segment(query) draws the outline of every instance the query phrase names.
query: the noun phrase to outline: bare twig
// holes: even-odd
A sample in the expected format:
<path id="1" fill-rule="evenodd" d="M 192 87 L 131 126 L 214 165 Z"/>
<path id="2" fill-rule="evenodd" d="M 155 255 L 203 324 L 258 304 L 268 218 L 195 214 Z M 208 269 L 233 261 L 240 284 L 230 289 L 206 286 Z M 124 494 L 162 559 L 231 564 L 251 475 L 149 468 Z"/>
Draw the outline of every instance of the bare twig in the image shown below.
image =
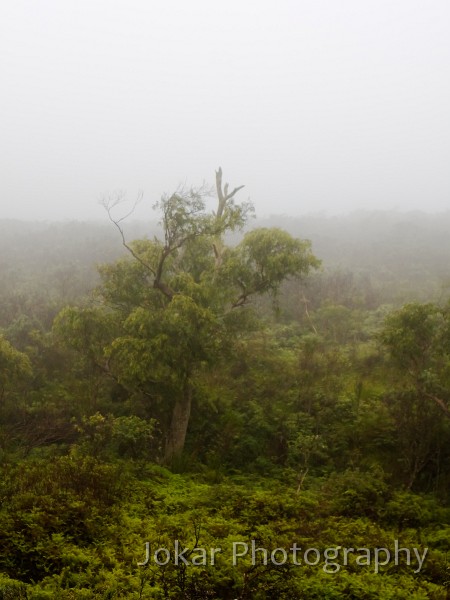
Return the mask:
<path id="1" fill-rule="evenodd" d="M 121 236 L 122 242 L 123 245 L 138 262 L 154 276 L 156 275 L 155 270 L 135 252 L 131 246 L 127 243 L 123 229 L 120 224 L 123 221 L 133 214 L 136 207 L 141 201 L 144 193 L 140 192 L 131 210 L 119 219 L 114 218 L 112 215 L 112 210 L 117 206 L 125 201 L 125 198 L 123 192 L 119 192 L 116 198 L 105 198 L 101 201 L 101 205 L 105 208 L 109 219 L 118 230 Z"/>

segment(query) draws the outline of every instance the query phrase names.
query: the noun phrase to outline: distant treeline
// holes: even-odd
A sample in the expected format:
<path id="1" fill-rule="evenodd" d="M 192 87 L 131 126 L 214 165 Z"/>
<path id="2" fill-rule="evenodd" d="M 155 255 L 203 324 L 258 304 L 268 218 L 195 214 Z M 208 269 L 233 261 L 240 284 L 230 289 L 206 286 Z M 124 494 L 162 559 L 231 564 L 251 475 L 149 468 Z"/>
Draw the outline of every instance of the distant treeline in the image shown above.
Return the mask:
<path id="1" fill-rule="evenodd" d="M 323 262 L 322 272 L 314 277 L 315 282 L 332 277 L 336 294 L 348 289 L 349 284 L 363 286 L 371 299 L 369 309 L 384 303 L 399 305 L 408 300 L 442 300 L 450 294 L 450 212 L 432 215 L 418 212 L 403 213 L 382 211 L 370 212 L 361 211 L 346 215 L 329 217 L 316 215 L 298 217 L 278 216 L 252 221 L 251 227 L 279 227 L 298 237 L 311 240 L 314 252 Z M 2 293 L 28 291 L 32 281 L 37 280 L 43 291 L 67 302 L 75 299 L 91 290 L 98 282 L 97 265 L 114 260 L 124 252 L 119 233 L 105 217 L 105 222 L 32 222 L 12 220 L 0 220 L 0 275 L 2 282 Z M 127 222 L 125 232 L 129 239 L 152 237 L 160 230 L 156 222 Z M 343 299 L 331 298 L 335 302 Z M 344 289 L 337 292 L 339 285 Z"/>

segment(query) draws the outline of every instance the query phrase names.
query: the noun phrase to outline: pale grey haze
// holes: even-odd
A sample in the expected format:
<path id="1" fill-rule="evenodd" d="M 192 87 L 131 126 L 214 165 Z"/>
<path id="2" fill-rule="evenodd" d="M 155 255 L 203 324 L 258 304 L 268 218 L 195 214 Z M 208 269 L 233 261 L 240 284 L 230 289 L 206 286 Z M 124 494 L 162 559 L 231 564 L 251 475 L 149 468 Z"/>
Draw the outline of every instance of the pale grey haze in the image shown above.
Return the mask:
<path id="1" fill-rule="evenodd" d="M 356 209 L 443 210 L 450 208 L 450 0 L 228 0 L 222 3 L 211 0 L 2 0 L 0 7 L 0 218 L 53 219 L 105 219 L 105 214 L 98 202 L 102 195 L 123 189 L 132 200 L 142 188 L 144 199 L 135 216 L 148 218 L 152 202 L 181 183 L 214 182 L 214 170 L 221 165 L 231 186 L 246 184 L 239 197 L 252 199 L 260 216 L 272 214 L 334 213 Z"/>

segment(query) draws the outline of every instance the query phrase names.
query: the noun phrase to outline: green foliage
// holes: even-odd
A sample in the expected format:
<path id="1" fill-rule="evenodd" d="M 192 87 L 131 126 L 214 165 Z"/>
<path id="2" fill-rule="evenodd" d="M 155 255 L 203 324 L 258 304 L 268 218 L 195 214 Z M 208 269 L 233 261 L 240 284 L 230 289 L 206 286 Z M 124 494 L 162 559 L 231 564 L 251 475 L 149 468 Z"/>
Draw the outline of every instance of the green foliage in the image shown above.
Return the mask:
<path id="1" fill-rule="evenodd" d="M 320 261 L 311 253 L 311 244 L 307 241 L 296 239 L 286 232 L 276 228 L 270 229 L 265 228 L 254 230 L 246 233 L 242 241 L 235 249 L 231 249 L 225 257 L 224 275 L 226 280 L 239 288 L 240 294 L 235 301 L 235 305 L 242 305 L 252 294 L 262 294 L 267 292 L 276 293 L 281 283 L 290 277 L 305 275 L 313 268 L 318 268 Z"/>
<path id="2" fill-rule="evenodd" d="M 428 304 L 407 304 L 400 310 L 394 313 L 387 318 L 385 327 L 381 337 L 383 342 L 387 345 L 398 364 L 408 369 L 416 371 L 425 367 L 437 348 L 435 343 L 440 327 L 443 323 L 442 314 L 436 305 Z"/>
<path id="3" fill-rule="evenodd" d="M 0 574 L 0 600 L 28 600 L 27 587 L 23 582 L 15 580 Z"/>
<path id="4" fill-rule="evenodd" d="M 66 563 L 65 552 L 76 552 L 76 545 L 99 543 L 108 535 L 106 525 L 115 513 L 114 505 L 122 495 L 124 479 L 118 467 L 101 464 L 93 458 L 70 455 L 66 457 L 55 457 L 52 462 L 37 461 L 23 462 L 16 466 L 4 467 L 1 491 L 3 502 L 0 517 L 2 533 L 0 569 L 25 581 L 40 579 L 50 572 L 58 572 Z"/>
<path id="5" fill-rule="evenodd" d="M 380 517 L 382 511 L 385 504 L 389 497 L 388 487 L 385 478 L 384 473 L 377 468 L 373 468 L 368 472 L 362 472 L 358 470 L 348 470 L 342 473 L 333 473 L 326 482 L 325 489 L 325 493 L 331 495 L 332 501 L 332 510 L 333 514 L 340 514 L 347 517 L 362 516 L 371 517 L 376 519 Z"/>
<path id="6" fill-rule="evenodd" d="M 407 286 L 394 282 L 395 260 L 373 274 L 329 268 L 303 281 L 319 264 L 308 243 L 278 228 L 256 228 L 228 247 L 229 235 L 245 225 L 251 206 L 237 203 L 227 187 L 220 193 L 217 212 L 209 211 L 204 190 L 180 190 L 157 203 L 163 235 L 127 242 L 120 220 L 115 221 L 129 255 L 100 267 L 101 280 L 92 298 L 81 298 L 87 289 L 82 277 L 93 245 L 80 245 L 81 265 L 54 264 L 53 271 L 14 276 L 0 264 L 3 334 L 0 339 L 0 598 L 73 600 L 78 598 L 245 599 L 447 598 L 448 590 L 450 455 L 450 307 L 445 305 L 411 303 L 392 311 Z M 232 566 L 232 543 L 252 543 L 270 550 L 297 546 L 338 553 L 332 564 L 265 564 L 260 552 L 254 565 L 248 555 Z M 416 573 L 404 560 L 380 567 L 359 564 L 354 556 L 342 564 L 344 547 L 392 548 L 395 539 L 405 547 L 430 548 L 422 569 Z M 160 547 L 173 549 L 176 540 L 194 557 L 194 547 L 222 547 L 214 565 L 184 564 L 171 555 L 166 565 L 140 565 L 148 541 L 151 553 Z M 119 254 L 97 251 L 95 259 L 112 260 Z"/>
<path id="7" fill-rule="evenodd" d="M 93 357 L 101 355 L 103 347 L 111 336 L 111 332 L 114 331 L 114 322 L 111 315 L 95 308 L 79 308 L 67 307 L 61 311 L 55 319 L 53 327 L 57 335 L 68 345 L 88 356 Z"/>
<path id="8" fill-rule="evenodd" d="M 156 423 L 153 419 L 148 421 L 135 416 L 123 416 L 115 417 L 110 414 L 105 416 L 97 412 L 89 417 L 83 417 L 81 424 L 77 425 L 77 429 L 81 435 L 77 450 L 89 456 L 108 458 L 116 456 L 127 457 L 133 459 L 156 459 L 152 453 L 154 449 Z"/>
<path id="9" fill-rule="evenodd" d="M 340 546 L 392 547 L 399 534 L 368 519 L 334 517 L 330 495 L 337 499 L 340 491 L 333 492 L 333 480 L 327 489 L 296 493 L 282 481 L 250 478 L 225 480 L 220 484 L 209 485 L 154 469 L 148 473 L 145 481 L 134 480 L 126 498 L 117 498 L 113 524 L 104 518 L 98 526 L 97 538 L 91 542 L 75 545 L 69 537 L 54 533 L 51 538 L 45 538 L 44 531 L 36 528 L 36 517 L 32 520 L 34 541 L 41 554 L 31 556 L 32 561 L 44 558 L 51 571 L 36 584 L 28 586 L 27 592 L 31 598 L 51 596 L 59 598 L 85 597 L 90 598 L 114 597 L 121 598 L 143 597 L 196 599 L 200 597 L 223 598 L 290 598 L 294 592 L 306 598 L 328 597 L 337 599 L 390 597 L 445 598 L 443 585 L 429 581 L 429 577 L 437 581 L 446 575 L 441 551 L 433 550 L 426 561 L 426 575 L 417 578 L 407 564 L 391 565 L 382 575 L 374 573 L 374 563 L 363 566 L 352 560 L 345 565 Z M 284 565 L 264 564 L 262 552 L 257 553 L 255 563 L 249 554 L 232 565 L 232 543 L 252 543 L 269 551 L 278 547 L 289 549 L 295 541 L 300 551 L 300 565 L 290 561 Z M 171 552 L 167 564 L 158 566 L 152 559 L 146 566 L 139 566 L 145 555 L 145 543 L 149 544 L 151 554 L 159 548 L 166 548 Z M 196 555 L 194 548 L 221 548 L 214 564 L 193 564 L 192 560 Z M 303 550 L 316 547 L 322 558 L 317 566 L 308 566 L 303 559 Z M 186 552 L 187 564 L 175 560 L 174 547 L 175 539 Z M 401 538 L 402 546 L 417 545 L 406 531 Z M 325 565 L 325 552 L 337 547 L 337 553 Z M 434 521 L 430 526 L 429 538 L 437 534 L 438 524 Z M 415 499 L 405 496 L 406 503 Z"/>
<path id="10" fill-rule="evenodd" d="M 28 357 L 23 353 L 17 350 L 0 334 L 0 393 L 4 393 L 4 391 L 11 388 L 23 379 L 31 376 L 31 364 Z"/>
<path id="11" fill-rule="evenodd" d="M 391 413 L 394 417 L 400 435 L 398 444 L 400 457 L 407 476 L 405 483 L 410 489 L 418 480 L 423 479 L 425 471 L 431 472 L 436 469 L 447 471 L 449 463 L 449 456 L 445 449 L 441 456 L 442 441 L 449 439 L 450 429 L 450 356 L 449 347 L 450 315 L 449 306 L 442 308 L 433 304 L 409 304 L 388 316 L 380 337 L 389 350 L 392 361 L 391 371 L 392 389 L 388 396 Z M 436 462 L 436 455 L 440 456 Z"/>

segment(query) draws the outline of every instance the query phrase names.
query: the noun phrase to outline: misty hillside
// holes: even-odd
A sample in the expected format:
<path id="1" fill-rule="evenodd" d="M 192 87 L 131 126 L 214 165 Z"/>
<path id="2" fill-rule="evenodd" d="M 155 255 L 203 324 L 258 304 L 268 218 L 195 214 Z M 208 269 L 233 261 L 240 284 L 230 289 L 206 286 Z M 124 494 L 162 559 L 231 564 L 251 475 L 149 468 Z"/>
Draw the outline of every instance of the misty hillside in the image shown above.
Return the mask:
<path id="1" fill-rule="evenodd" d="M 348 215 L 328 217 L 317 215 L 298 217 L 279 216 L 252 221 L 252 227 L 280 227 L 301 238 L 311 240 L 314 253 L 323 261 L 321 278 L 328 273 L 343 273 L 370 284 L 380 295 L 379 302 L 400 302 L 411 299 L 439 299 L 450 283 L 450 212 L 433 215 L 417 212 L 404 213 L 377 211 L 372 212 L 359 211 Z M 46 294 L 53 293 L 66 300 L 87 292 L 95 286 L 98 280 L 96 265 L 114 260 L 124 252 L 119 233 L 111 223 L 81 222 L 28 222 L 0 220 L 0 271 L 2 295 L 13 290 L 16 295 L 23 286 L 30 286 L 30 281 L 36 280 Z M 125 229 L 128 240 L 154 236 L 158 229 L 155 223 L 128 222 Z M 239 234 L 234 234 L 234 240 L 239 240 Z"/>
<path id="2" fill-rule="evenodd" d="M 386 269 L 392 269 L 392 273 L 413 276 L 424 269 L 444 278 L 450 274 L 450 212 L 432 215 L 420 212 L 399 213 L 395 212 L 379 211 L 369 212 L 359 211 L 343 216 L 326 217 L 320 216 L 307 216 L 299 218 L 285 217 L 273 217 L 270 221 L 271 226 L 279 226 L 296 235 L 312 240 L 316 254 L 322 258 L 328 266 L 359 270 L 378 269 L 383 265 Z"/>
<path id="3" fill-rule="evenodd" d="M 243 245 L 237 232 L 224 240 L 222 255 L 210 241 L 216 229 L 205 229 L 203 213 L 189 217 L 190 199 L 171 198 L 163 226 L 164 250 L 155 252 L 152 244 L 137 244 L 130 261 L 115 261 L 127 252 L 113 223 L 46 223 L 0 222 L 0 543 L 0 598 L 85 600 L 149 598 L 173 600 L 248 600 L 408 598 L 447 599 L 450 516 L 450 303 L 444 303 L 449 289 L 450 215 L 359 213 L 337 217 L 275 217 L 252 222 L 251 226 L 281 228 L 277 231 L 251 231 Z M 180 541 L 183 548 L 224 548 L 221 563 L 179 565 L 176 558 L 148 565 L 143 548 L 168 548 Z M 280 563 L 232 561 L 225 551 L 240 539 L 272 552 L 304 548 L 302 563 L 287 555 Z M 394 559 L 351 565 L 338 549 L 372 549 Z M 125 222 L 127 240 L 157 235 L 154 223 Z M 399 539 L 403 548 L 420 549 L 421 561 L 398 563 L 395 553 Z M 312 249 L 292 238 L 283 229 L 312 242 Z M 304 570 L 311 547 L 317 559 Z"/>

